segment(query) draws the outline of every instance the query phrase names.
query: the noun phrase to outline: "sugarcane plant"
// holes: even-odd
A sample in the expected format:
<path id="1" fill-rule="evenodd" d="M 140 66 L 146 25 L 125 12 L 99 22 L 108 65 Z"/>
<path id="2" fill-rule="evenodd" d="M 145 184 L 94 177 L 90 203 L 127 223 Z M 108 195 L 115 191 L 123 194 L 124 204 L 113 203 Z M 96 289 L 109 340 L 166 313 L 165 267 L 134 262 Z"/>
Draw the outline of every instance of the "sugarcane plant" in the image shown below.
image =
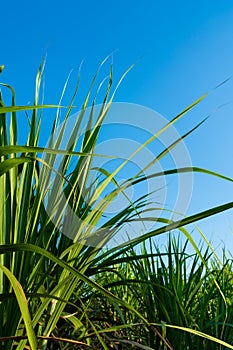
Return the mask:
<path id="1" fill-rule="evenodd" d="M 0 297 L 0 349 L 55 349 L 55 344 L 61 349 L 86 348 L 103 349 L 116 348 L 120 341 L 125 348 L 130 345 L 147 349 L 162 343 L 164 349 L 169 347 L 169 343 L 166 339 L 166 327 L 172 327 L 173 318 L 160 319 L 160 326 L 152 324 L 159 320 L 152 315 L 137 309 L 138 305 L 134 301 L 136 296 L 132 293 L 132 300 L 120 292 L 106 286 L 106 281 L 98 276 L 106 270 L 110 271 L 118 258 L 141 243 L 157 235 L 177 229 L 187 236 L 204 267 L 206 263 L 206 254 L 203 255 L 184 226 L 233 207 L 232 202 L 182 219 L 176 222 L 166 218 L 142 218 L 141 213 L 147 213 L 145 202 L 147 194 L 138 196 L 134 201 L 129 200 L 127 205 L 107 220 L 105 214 L 107 209 L 117 196 L 129 187 L 147 180 L 142 174 L 137 174 L 119 185 L 115 177 L 129 159 L 111 173 L 100 167 L 98 177 L 92 180 L 91 173 L 94 156 L 99 156 L 95 152 L 101 127 L 110 108 L 118 87 L 131 68 L 126 71 L 113 90 L 112 66 L 110 63 L 108 80 L 98 85 L 91 101 L 92 93 L 98 80 L 100 69 L 108 60 L 104 60 L 91 82 L 90 87 L 83 102 L 66 148 L 62 148 L 62 140 L 68 120 L 75 107 L 74 102 L 80 85 L 80 74 L 69 106 L 65 107 L 60 104 L 48 105 L 41 103 L 40 97 L 41 83 L 43 78 L 44 62 L 40 65 L 36 78 L 34 105 L 17 106 L 15 92 L 11 86 L 1 83 L 2 90 L 8 90 L 11 95 L 11 106 L 5 106 L 3 94 L 0 95 Z M 145 220 L 147 219 L 161 223 L 158 227 L 116 247 L 102 250 L 106 243 L 129 221 Z M 55 115 L 46 147 L 39 146 L 42 119 L 44 112 Z M 151 280 L 154 296 L 153 303 L 160 297 L 161 288 L 167 290 L 167 286 L 157 287 L 160 278 L 166 283 L 167 273 L 162 262 Z M 193 167 L 178 169 L 167 169 L 165 175 L 175 175 L 180 172 L 199 172 L 223 178 L 227 181 L 231 179 L 204 169 Z M 19 143 L 19 119 L 23 114 L 28 118 L 28 134 L 23 145 Z M 206 93 L 165 125 L 163 132 L 183 117 L 193 108 L 205 98 Z M 63 229 L 71 224 L 67 218 L 70 209 L 78 220 L 78 225 L 70 238 L 63 234 Z M 155 162 L 165 155 L 191 132 L 187 132 L 155 158 Z M 93 118 L 98 94 L 104 89 L 103 99 L 97 118 Z M 190 328 L 193 324 L 180 323 L 173 326 L 180 327 L 179 331 L 195 332 L 199 337 L 198 330 Z M 137 339 L 130 330 L 140 326 L 140 330 L 151 335 L 150 342 L 143 335 Z M 211 341 L 227 346 L 224 340 L 218 339 L 219 332 L 212 336 Z M 138 296 L 145 299 L 145 306 L 149 299 L 151 291 L 146 291 Z M 63 123 L 56 133 L 61 111 L 65 113 Z M 132 276 L 132 266 L 124 267 L 127 275 Z M 159 135 L 154 135 L 140 147 L 144 147 Z M 221 284 L 216 277 L 215 285 L 221 292 Z M 103 310 L 104 304 L 109 312 L 108 317 Z M 108 191 L 110 182 L 115 187 Z M 103 321 L 103 316 L 108 318 L 111 322 Z M 65 95 L 66 83 L 61 96 Z M 161 306 L 160 313 L 167 306 Z M 131 282 L 126 287 L 131 290 Z"/>

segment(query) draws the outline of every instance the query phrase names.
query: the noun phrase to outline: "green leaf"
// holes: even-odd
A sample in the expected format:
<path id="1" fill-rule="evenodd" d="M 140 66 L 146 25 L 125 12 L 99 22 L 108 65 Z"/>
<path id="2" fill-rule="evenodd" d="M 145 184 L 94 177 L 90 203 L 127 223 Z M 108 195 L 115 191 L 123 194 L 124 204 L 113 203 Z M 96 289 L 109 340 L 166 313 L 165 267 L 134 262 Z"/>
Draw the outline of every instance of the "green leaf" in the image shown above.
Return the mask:
<path id="1" fill-rule="evenodd" d="M 0 114 L 16 112 L 25 111 L 33 110 L 32 111 L 40 109 L 57 108 L 64 108 L 66 107 L 55 105 L 33 105 L 31 106 L 28 105 L 24 106 L 6 106 L 0 107 Z"/>
<path id="2" fill-rule="evenodd" d="M 25 157 L 22 157 L 18 158 L 14 158 L 8 159 L 0 163 L 0 176 L 1 176 L 7 172 L 11 169 L 19 165 L 26 163 L 28 163 L 34 160 L 33 158 Z"/>
<path id="3" fill-rule="evenodd" d="M 25 325 L 29 343 L 30 345 L 32 350 L 37 350 L 37 342 L 36 338 L 32 324 L 31 318 L 28 306 L 28 303 L 25 294 L 21 285 L 15 277 L 11 272 L 11 271 L 4 266 L 0 264 L 0 269 L 2 270 L 9 280 L 12 286 L 22 315 Z"/>

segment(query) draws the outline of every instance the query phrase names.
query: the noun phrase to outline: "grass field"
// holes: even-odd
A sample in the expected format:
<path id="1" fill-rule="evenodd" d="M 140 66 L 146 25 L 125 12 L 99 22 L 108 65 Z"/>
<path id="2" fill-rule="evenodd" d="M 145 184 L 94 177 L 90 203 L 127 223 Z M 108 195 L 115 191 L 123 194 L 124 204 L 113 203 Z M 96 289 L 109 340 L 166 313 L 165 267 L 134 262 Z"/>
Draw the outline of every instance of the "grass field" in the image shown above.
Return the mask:
<path id="1" fill-rule="evenodd" d="M 60 105 L 44 105 L 39 97 L 44 66 L 42 62 L 36 78 L 35 98 L 33 106 L 16 106 L 14 88 L 2 83 L 3 94 L 0 98 L 0 268 L 0 350 L 18 349 L 130 349 L 233 349 L 232 320 L 233 315 L 232 302 L 232 259 L 224 253 L 220 259 L 209 244 L 204 249 L 194 242 L 190 233 L 185 229 L 186 225 L 233 207 L 232 202 L 186 217 L 177 223 L 161 217 L 158 227 L 130 241 L 108 250 L 102 249 L 108 240 L 122 228 L 127 221 L 140 220 L 140 214 L 146 213 L 144 196 L 140 197 L 102 223 L 102 219 L 113 200 L 130 185 L 147 180 L 138 174 L 119 186 L 114 177 L 122 170 L 120 166 L 111 174 L 103 169 L 98 170 L 101 181 L 91 178 L 92 163 L 101 126 L 109 110 L 119 84 L 113 89 L 112 67 L 110 65 L 108 81 L 98 83 L 98 70 L 91 83 L 66 149 L 60 148 L 64 128 L 54 138 L 53 133 L 59 123 L 60 110 L 65 110 L 64 123 L 72 113 L 79 86 L 79 78 L 69 106 L 63 109 Z M 46 148 L 39 146 L 41 120 L 45 111 L 55 115 L 51 129 L 48 134 L 50 141 Z M 79 220 L 72 240 L 62 234 L 62 229 L 71 224 L 67 219 L 68 206 L 62 203 L 61 191 L 74 214 Z M 20 132 L 18 115 L 28 117 L 28 134 L 24 144 L 17 144 Z M 182 118 L 203 99 L 205 95 L 194 102 L 165 126 L 165 130 Z M 93 121 L 94 104 L 101 88 L 102 106 L 97 120 Z M 82 138 L 79 139 L 81 122 L 88 106 L 92 106 Z M 167 236 L 166 249 L 162 251 L 156 243 L 155 237 L 166 232 Z M 193 167 L 180 170 L 187 172 L 191 171 L 204 173 L 210 176 L 225 177 L 207 170 Z M 157 162 L 190 133 L 188 132 L 156 157 Z M 4 93 L 11 94 L 11 106 L 4 105 Z M 114 183 L 115 189 L 107 193 L 109 183 Z M 168 169 L 167 174 L 177 174 L 177 169 Z M 45 206 L 45 200 L 51 208 L 49 216 Z M 192 248 L 192 253 L 186 248 L 189 244 Z M 148 141 L 140 147 L 146 147 Z M 226 177 L 224 181 L 233 181 Z"/>

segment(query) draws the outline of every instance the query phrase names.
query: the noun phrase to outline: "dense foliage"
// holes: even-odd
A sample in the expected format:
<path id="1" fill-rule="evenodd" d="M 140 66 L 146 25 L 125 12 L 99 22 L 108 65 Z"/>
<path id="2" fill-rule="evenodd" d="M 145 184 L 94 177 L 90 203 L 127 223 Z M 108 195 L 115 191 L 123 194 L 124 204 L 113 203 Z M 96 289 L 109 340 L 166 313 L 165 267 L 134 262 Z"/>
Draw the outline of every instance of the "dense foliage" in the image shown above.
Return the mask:
<path id="1" fill-rule="evenodd" d="M 102 225 L 101 219 L 106 209 L 118 194 L 126 188 L 124 184 L 105 194 L 102 201 L 98 201 L 99 195 L 104 192 L 111 181 L 115 184 L 113 175 L 102 171 L 102 182 L 90 184 L 90 171 L 100 128 L 109 109 L 115 93 L 110 94 L 112 87 L 112 72 L 111 68 L 101 110 L 97 120 L 93 122 L 91 113 L 86 123 L 86 129 L 82 141 L 78 144 L 80 122 L 89 103 L 94 110 L 96 95 L 90 102 L 90 93 L 98 76 L 98 71 L 91 83 L 67 149 L 61 149 L 60 145 L 63 130 L 54 138 L 53 133 L 59 121 L 60 106 L 39 105 L 39 93 L 43 70 L 43 64 L 37 73 L 35 99 L 33 106 L 16 106 L 15 93 L 12 87 L 2 83 L 2 88 L 11 91 L 11 106 L 5 106 L 4 98 L 0 96 L 0 308 L 0 349 L 8 350 L 15 349 L 126 349 L 130 348 L 149 349 L 200 349 L 233 348 L 232 327 L 232 260 L 225 257 L 220 261 L 209 245 L 205 251 L 199 249 L 184 226 L 197 220 L 233 207 L 232 202 L 186 218 L 177 223 L 163 219 L 164 225 L 129 242 L 108 250 L 102 248 L 107 240 L 122 227 L 127 220 L 138 220 L 138 211 L 143 212 L 144 196 L 120 211 Z M 44 199 L 47 195 L 48 204 L 52 197 L 39 182 L 41 176 L 44 183 L 49 183 L 57 155 L 61 156 L 59 169 L 52 181 L 61 180 L 61 187 L 70 206 L 81 222 L 74 241 L 63 235 L 44 208 Z M 51 131 L 50 143 L 46 149 L 38 146 L 42 109 L 57 108 Z M 182 243 L 177 236 L 169 234 L 166 252 L 162 251 L 151 239 L 158 234 L 172 231 L 177 235 L 180 230 L 188 240 Z M 19 112 L 28 116 L 29 132 L 24 145 L 18 145 L 18 122 L 17 117 Z M 166 128 L 173 124 L 204 98 L 203 96 L 187 108 L 170 122 Z M 79 81 L 64 119 L 69 118 L 78 88 Z M 61 226 L 66 224 L 66 208 L 61 209 Z M 186 251 L 188 241 L 192 244 L 193 254 Z M 204 169 L 194 168 L 185 171 L 209 172 Z M 97 240 L 95 245 L 88 245 L 90 238 Z M 41 170 L 40 164 L 47 165 L 46 171 Z M 59 208 L 60 200 L 59 195 L 55 200 Z M 169 172 L 177 174 L 177 168 Z M 210 176 L 222 176 L 208 172 Z M 143 177 L 132 180 L 143 181 Z M 57 216 L 57 206 L 53 214 Z M 73 172 L 69 174 L 70 164 Z"/>

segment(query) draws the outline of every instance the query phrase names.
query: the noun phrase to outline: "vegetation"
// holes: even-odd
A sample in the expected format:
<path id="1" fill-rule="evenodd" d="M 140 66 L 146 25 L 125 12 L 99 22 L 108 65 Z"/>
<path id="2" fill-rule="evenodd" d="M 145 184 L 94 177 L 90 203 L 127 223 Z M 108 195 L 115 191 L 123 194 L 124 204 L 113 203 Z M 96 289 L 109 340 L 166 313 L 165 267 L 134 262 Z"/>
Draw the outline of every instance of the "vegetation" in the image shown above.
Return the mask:
<path id="1" fill-rule="evenodd" d="M 162 218 L 157 228 L 117 247 L 110 249 L 101 249 L 110 238 L 129 220 L 139 220 L 141 213 L 145 212 L 145 196 L 140 197 L 106 221 L 101 222 L 108 207 L 117 195 L 125 190 L 129 181 L 119 185 L 114 178 L 121 168 L 119 167 L 111 174 L 100 168 L 98 181 L 90 178 L 92 163 L 101 126 L 113 100 L 116 90 L 112 92 L 112 66 L 110 71 L 101 109 L 96 121 L 92 118 L 99 87 L 91 102 L 91 92 L 94 88 L 99 70 L 94 77 L 66 149 L 61 148 L 63 127 L 55 137 L 53 133 L 59 122 L 59 106 L 40 105 L 39 93 L 43 71 L 42 63 L 36 78 L 35 100 L 33 106 L 16 106 L 14 88 L 5 84 L 0 84 L 11 93 L 11 106 L 6 106 L 0 96 L 0 246 L 0 349 L 8 350 L 15 349 L 126 349 L 130 348 L 147 349 L 233 349 L 232 324 L 232 260 L 223 255 L 223 260 L 218 258 L 209 244 L 205 251 L 197 246 L 184 226 L 190 223 L 233 207 L 232 202 L 194 215 L 177 222 Z M 38 147 L 42 110 L 48 108 L 57 109 L 51 130 L 49 146 L 45 148 Z M 67 201 L 80 222 L 73 240 L 62 234 L 60 228 L 70 224 L 66 222 L 67 206 L 63 206 L 56 185 L 61 187 Z M 29 133 L 24 145 L 18 145 L 18 113 L 23 111 L 27 115 L 29 123 Z M 161 251 L 151 238 L 169 231 L 166 251 Z M 225 177 L 206 170 L 193 167 L 180 169 L 168 169 L 167 174 L 175 174 L 180 171 L 192 171 L 203 172 L 213 176 Z M 206 96 L 202 96 L 166 125 L 165 130 L 181 118 Z M 89 103 L 92 107 L 81 142 L 79 138 L 81 120 L 86 117 L 85 112 Z M 64 119 L 66 123 L 71 113 L 79 85 L 79 80 Z M 130 181 L 131 185 L 147 179 L 137 174 Z M 166 155 L 180 140 L 159 154 L 155 161 Z M 51 215 L 46 214 L 44 198 L 53 208 Z M 187 241 L 182 243 L 178 231 L 186 236 Z M 110 182 L 116 186 L 112 191 L 106 192 Z M 187 253 L 187 247 L 191 242 L 193 253 Z M 58 213 L 60 226 L 53 224 Z M 53 172 L 59 155 L 58 171 Z M 47 186 L 52 180 L 53 185 L 48 193 Z M 101 193 L 104 199 L 99 200 Z"/>

